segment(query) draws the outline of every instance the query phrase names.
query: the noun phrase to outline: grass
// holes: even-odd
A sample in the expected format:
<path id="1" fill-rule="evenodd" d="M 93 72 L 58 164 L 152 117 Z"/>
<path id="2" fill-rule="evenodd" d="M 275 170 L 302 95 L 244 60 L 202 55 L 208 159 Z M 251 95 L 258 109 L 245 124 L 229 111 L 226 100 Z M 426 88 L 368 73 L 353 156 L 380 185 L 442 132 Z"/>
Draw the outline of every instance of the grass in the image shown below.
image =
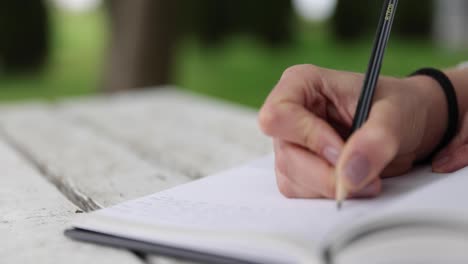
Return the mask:
<path id="1" fill-rule="evenodd" d="M 334 40 L 325 26 L 304 25 L 298 28 L 298 34 L 293 44 L 284 48 L 269 48 L 246 36 L 237 36 L 227 41 L 225 45 L 209 49 L 203 48 L 192 38 L 188 38 L 181 44 L 175 61 L 176 71 L 174 78 L 175 84 L 186 89 L 235 102 L 253 107 L 259 107 L 268 93 L 275 84 L 285 68 L 293 64 L 312 63 L 320 66 L 360 72 L 365 70 L 373 39 L 367 39 L 353 43 L 345 43 Z M 106 37 L 105 18 L 102 11 L 81 15 L 68 15 L 55 11 L 52 19 L 54 27 L 53 50 L 50 63 L 41 74 L 30 76 L 0 76 L 0 100 L 5 101 L 39 98 L 52 100 L 63 97 L 90 94 L 98 91 Z M 389 45 L 383 69 L 383 74 L 403 76 L 422 66 L 449 67 L 468 59 L 468 51 L 453 53 L 439 50 L 428 41 L 418 40 L 403 40 L 393 36 Z"/>
<path id="2" fill-rule="evenodd" d="M 372 39 L 367 39 L 352 43 L 341 43 L 333 39 L 328 32 L 326 27 L 302 27 L 294 44 L 286 49 L 269 49 L 251 39 L 239 37 L 230 41 L 225 47 L 213 50 L 204 50 L 190 42 L 182 48 L 178 58 L 180 75 L 177 80 L 181 87 L 254 107 L 259 107 L 282 73 L 288 66 L 296 64 L 311 63 L 319 66 L 351 71 L 365 72 L 372 47 Z M 450 67 L 458 63 L 463 59 L 468 60 L 468 52 L 461 52 L 453 53 L 440 50 L 428 41 L 420 40 L 404 40 L 393 37 L 387 51 L 382 73 L 389 75 L 404 76 L 419 68 L 426 66 L 431 66 L 443 68 Z"/>

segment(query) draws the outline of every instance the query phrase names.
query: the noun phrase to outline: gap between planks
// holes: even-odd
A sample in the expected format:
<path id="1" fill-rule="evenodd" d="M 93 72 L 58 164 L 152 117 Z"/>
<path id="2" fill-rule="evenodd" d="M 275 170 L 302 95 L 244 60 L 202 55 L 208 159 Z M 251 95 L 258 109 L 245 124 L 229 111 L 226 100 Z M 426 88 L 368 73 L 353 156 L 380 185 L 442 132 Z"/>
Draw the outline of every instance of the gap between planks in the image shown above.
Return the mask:
<path id="1" fill-rule="evenodd" d="M 0 161 L 2 184 L 0 191 L 0 233 L 2 238 L 0 242 L 0 254 L 2 258 L 2 263 L 48 263 L 52 264 L 67 263 L 74 264 L 91 262 L 106 263 L 132 263 L 136 264 L 141 263 L 139 259 L 125 251 L 119 251 L 114 249 L 101 247 L 80 243 L 75 243 L 63 237 L 63 231 L 67 226 L 68 222 L 74 215 L 76 207 L 68 201 L 49 183 L 18 153 L 0 138 Z"/>
<path id="2" fill-rule="evenodd" d="M 73 203 L 84 211 L 89 211 L 154 192 L 165 189 L 189 180 L 173 172 L 169 172 L 156 169 L 128 153 L 112 142 L 95 135 L 86 128 L 70 124 L 60 118 L 50 106 L 37 104 L 33 106 L 15 107 L 14 111 L 4 111 L 0 113 L 0 123 L 1 133 L 8 142 L 14 148 L 32 164 Z M 97 189 L 106 189 L 106 180 L 99 176 L 106 172 L 102 169 L 86 162 L 80 165 L 81 170 L 73 171 L 75 163 L 80 161 L 79 157 L 88 155 L 93 153 L 105 153 L 103 163 L 124 163 L 124 166 L 117 166 L 117 170 L 110 173 L 110 176 L 114 178 L 112 183 L 114 187 L 102 193 L 97 192 Z M 140 259 L 148 263 L 181 263 L 173 259 L 150 256 Z M 61 158 L 60 150 L 79 149 L 76 156 Z M 145 187 L 133 189 L 124 178 L 129 178 L 135 176 L 133 183 Z M 45 143 L 50 143 L 57 139 L 61 140 L 58 145 Z M 81 145 L 90 145 L 91 148 L 80 149 Z M 119 173 L 119 168 L 123 169 L 123 173 Z M 89 189 L 90 185 L 95 189 Z M 84 178 L 79 176 L 89 176 Z"/>
<path id="3" fill-rule="evenodd" d="M 170 187 L 191 180 L 183 175 L 185 174 L 196 178 L 230 166 L 270 151 L 270 143 L 258 134 L 255 123 L 255 114 L 251 111 L 242 108 L 179 92 L 157 92 L 118 95 L 113 97 L 63 103 L 58 107 L 38 105 L 29 110 L 25 107 L 16 109 L 12 115 L 5 119 L 0 118 L 4 134 L 8 141 L 32 163 L 71 201 L 86 212 Z M 82 182 L 94 180 L 103 171 L 92 166 L 80 172 L 86 172 L 92 176 L 90 180 L 77 178 L 80 173 L 73 173 L 73 161 L 69 159 L 62 160 L 55 157 L 53 152 L 60 152 L 60 148 L 73 148 L 85 143 L 79 135 L 73 134 L 71 130 L 79 130 L 98 147 L 82 150 L 81 155 L 105 148 L 122 153 L 122 146 L 141 157 L 149 154 L 152 165 L 133 157 L 123 163 L 138 163 L 139 176 L 146 178 L 148 167 L 152 174 L 161 175 L 161 167 L 155 170 L 153 166 L 162 167 L 163 178 L 179 178 L 155 189 L 147 188 L 130 194 L 127 186 L 119 173 L 115 174 L 117 189 L 122 193 L 117 197 L 108 193 L 94 195 L 96 190 L 89 189 L 89 185 Z M 145 145 L 141 134 L 129 135 L 114 133 L 121 125 L 119 118 L 129 122 L 136 115 L 146 112 L 144 108 L 132 108 L 132 104 L 145 106 L 152 113 L 174 104 L 181 110 L 168 112 L 168 118 L 162 119 L 160 114 L 152 119 L 139 118 L 138 122 L 142 130 L 149 129 L 153 131 L 156 127 L 153 120 L 164 121 L 158 125 L 170 127 L 161 136 L 161 140 L 165 140 L 164 136 L 173 141 L 179 140 L 180 133 L 174 137 L 170 129 L 180 129 L 174 119 L 194 130 L 191 140 L 202 140 L 203 131 L 208 131 L 204 137 L 212 144 L 203 154 L 211 161 L 207 164 L 191 163 L 190 160 L 197 160 L 197 145 L 190 145 L 192 151 L 181 157 L 176 155 L 165 162 L 156 162 L 160 153 L 170 152 L 167 145 L 154 144 L 147 148 L 141 148 Z M 47 149 L 48 144 L 42 144 L 40 140 L 54 140 L 58 136 L 66 135 L 63 146 L 57 146 Z M 235 156 L 222 160 L 211 152 L 218 147 Z M 104 126 L 99 125 L 99 119 L 93 119 L 92 111 L 111 121 Z M 46 121 L 47 126 L 40 126 L 39 132 L 35 130 L 34 122 Z M 152 185 L 137 176 L 136 184 Z M 149 262 L 162 262 L 161 258 L 148 257 Z M 121 105 L 125 111 L 115 115 L 111 114 L 107 111 L 122 110 Z M 123 160 L 110 155 L 107 159 L 121 162 Z M 197 121 L 191 120 L 198 115 L 203 117 Z M 58 165 L 64 161 L 70 168 Z M 163 263 L 174 263 L 172 259 L 168 259 Z M 103 184 L 103 180 L 98 180 L 96 186 Z M 87 107 L 91 112 L 83 111 Z M 108 136 L 112 139 L 102 139 Z"/>
<path id="4" fill-rule="evenodd" d="M 136 156 L 115 142 L 109 140 L 101 135 L 97 135 L 90 129 L 61 119 L 55 112 L 47 107 L 36 108 L 30 109 L 25 109 L 4 115 L 0 117 L 0 125 L 7 139 L 43 172 L 46 177 L 60 189 L 76 204 L 86 211 L 109 206 L 120 202 L 156 192 L 191 180 L 175 172 L 154 167 Z"/>

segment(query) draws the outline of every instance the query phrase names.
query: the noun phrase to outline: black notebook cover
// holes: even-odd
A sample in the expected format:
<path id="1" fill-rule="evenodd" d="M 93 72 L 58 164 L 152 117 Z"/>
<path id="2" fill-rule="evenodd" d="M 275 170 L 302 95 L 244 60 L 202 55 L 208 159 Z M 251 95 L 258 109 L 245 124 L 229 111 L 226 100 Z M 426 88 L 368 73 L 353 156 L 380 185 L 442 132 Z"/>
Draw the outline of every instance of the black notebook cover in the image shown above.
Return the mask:
<path id="1" fill-rule="evenodd" d="M 64 235 L 74 240 L 88 242 L 100 245 L 104 245 L 122 249 L 127 249 L 135 252 L 139 254 L 147 254 L 160 255 L 204 263 L 221 264 L 261 264 L 261 263 L 238 259 L 228 257 L 214 254 L 176 247 L 159 244 L 140 241 L 111 235 L 77 228 L 65 230 Z"/>

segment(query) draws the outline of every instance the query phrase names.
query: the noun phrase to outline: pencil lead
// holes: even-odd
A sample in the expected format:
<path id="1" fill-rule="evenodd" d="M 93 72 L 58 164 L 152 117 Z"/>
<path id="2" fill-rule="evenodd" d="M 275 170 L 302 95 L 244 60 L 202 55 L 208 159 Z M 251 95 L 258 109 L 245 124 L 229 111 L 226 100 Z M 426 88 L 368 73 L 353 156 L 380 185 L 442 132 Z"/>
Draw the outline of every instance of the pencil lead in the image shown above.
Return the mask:
<path id="1" fill-rule="evenodd" d="M 338 201 L 336 204 L 337 208 L 337 211 L 341 211 L 342 205 L 342 201 Z"/>
<path id="2" fill-rule="evenodd" d="M 336 180 L 336 193 L 335 195 L 336 207 L 339 212 L 342 209 L 344 200 L 345 200 L 347 196 L 347 192 L 343 182 L 343 179 L 337 175 L 336 170 L 334 173 Z"/>

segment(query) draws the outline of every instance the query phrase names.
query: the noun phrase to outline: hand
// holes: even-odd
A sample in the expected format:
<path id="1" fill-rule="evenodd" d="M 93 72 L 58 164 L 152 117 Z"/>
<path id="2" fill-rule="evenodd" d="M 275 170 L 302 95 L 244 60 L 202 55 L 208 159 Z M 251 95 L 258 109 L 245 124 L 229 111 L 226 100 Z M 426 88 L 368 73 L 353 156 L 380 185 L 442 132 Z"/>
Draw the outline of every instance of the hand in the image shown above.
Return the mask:
<path id="1" fill-rule="evenodd" d="M 379 194 L 381 190 L 380 176 L 396 176 L 408 171 L 416 160 L 423 158 L 431 152 L 444 133 L 447 112 L 443 93 L 436 82 L 426 77 L 415 77 L 404 79 L 385 77 L 380 78 L 374 98 L 373 106 L 368 120 L 363 127 L 347 138 L 363 83 L 363 75 L 320 68 L 310 65 L 298 65 L 286 70 L 277 85 L 268 97 L 259 114 L 259 125 L 265 133 L 273 138 L 275 153 L 275 165 L 277 181 L 280 190 L 285 196 L 293 198 L 335 198 L 335 179 L 341 176 L 350 197 L 371 197 Z"/>

